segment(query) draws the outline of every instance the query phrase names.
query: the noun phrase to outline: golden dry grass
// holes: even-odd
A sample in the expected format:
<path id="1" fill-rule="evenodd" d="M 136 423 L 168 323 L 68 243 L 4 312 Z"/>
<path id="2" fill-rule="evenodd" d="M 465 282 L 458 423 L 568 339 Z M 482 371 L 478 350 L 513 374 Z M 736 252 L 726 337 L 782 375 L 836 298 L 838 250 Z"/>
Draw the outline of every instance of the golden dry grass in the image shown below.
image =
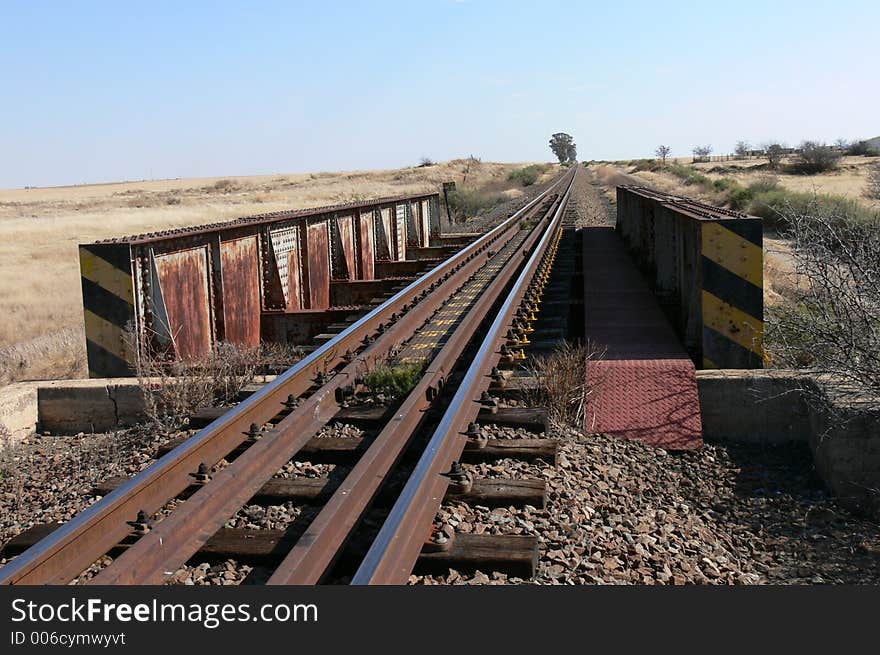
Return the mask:
<path id="1" fill-rule="evenodd" d="M 842 158 L 837 170 L 813 175 L 778 173 L 773 173 L 780 185 L 791 191 L 839 195 L 853 199 L 872 209 L 880 210 L 880 200 L 864 198 L 863 193 L 867 184 L 867 177 L 873 167 L 880 165 L 880 159 L 873 157 L 847 156 Z M 735 179 L 743 186 L 747 186 L 769 173 L 765 168 L 766 159 L 733 160 L 726 162 L 703 162 L 692 165 L 689 158 L 678 158 L 679 163 L 692 166 L 712 179 L 727 177 Z M 699 196 L 699 190 L 691 186 L 684 185 L 679 177 L 660 171 L 654 172 L 642 171 L 629 176 L 648 183 L 658 189 L 682 195 Z M 621 172 L 628 170 L 628 166 L 612 166 Z M 791 163 L 791 158 L 785 158 L 783 164 Z"/>
<path id="2" fill-rule="evenodd" d="M 0 190 L 0 384 L 8 380 L 83 375 L 82 309 L 77 244 L 111 237 L 214 222 L 247 215 L 289 209 L 304 208 L 402 194 L 437 190 L 443 181 L 454 180 L 459 185 L 518 195 L 506 175 L 525 164 L 455 160 L 425 167 L 386 170 L 145 181 L 44 188 Z"/>

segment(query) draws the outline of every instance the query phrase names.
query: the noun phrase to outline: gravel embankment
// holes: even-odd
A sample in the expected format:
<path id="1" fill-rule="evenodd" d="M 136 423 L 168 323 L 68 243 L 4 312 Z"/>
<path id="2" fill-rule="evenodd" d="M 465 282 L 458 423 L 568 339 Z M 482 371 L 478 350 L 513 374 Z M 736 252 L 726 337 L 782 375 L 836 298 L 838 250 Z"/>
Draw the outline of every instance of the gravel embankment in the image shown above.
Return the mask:
<path id="1" fill-rule="evenodd" d="M 452 570 L 446 576 L 412 576 L 412 584 L 677 584 L 880 583 L 880 529 L 875 522 L 851 514 L 826 495 L 814 476 L 811 457 L 806 447 L 785 446 L 773 448 L 738 444 L 707 444 L 700 452 L 677 454 L 611 438 L 566 432 L 551 435 L 563 440 L 557 467 L 506 460 L 469 467 L 475 476 L 546 479 L 548 486 L 548 506 L 545 511 L 530 507 L 487 510 L 458 503 L 446 503 L 440 515 L 460 532 L 538 535 L 540 546 L 540 565 L 536 579 L 523 580 L 483 571 L 468 576 Z"/>

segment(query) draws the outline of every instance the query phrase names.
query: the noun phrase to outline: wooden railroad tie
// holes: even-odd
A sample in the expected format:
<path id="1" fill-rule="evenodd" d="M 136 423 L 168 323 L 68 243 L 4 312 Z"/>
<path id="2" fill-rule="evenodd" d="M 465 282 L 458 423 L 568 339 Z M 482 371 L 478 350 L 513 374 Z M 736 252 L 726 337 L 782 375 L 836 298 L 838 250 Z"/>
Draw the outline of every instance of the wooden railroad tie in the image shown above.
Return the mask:
<path id="1" fill-rule="evenodd" d="M 441 552 L 424 553 L 420 555 L 413 573 L 445 572 L 450 568 L 465 572 L 477 570 L 496 571 L 525 578 L 531 577 L 536 573 L 538 558 L 538 538 L 530 535 L 499 535 L 462 533 L 456 535 L 449 550 Z M 301 529 L 273 530 L 222 528 L 210 538 L 191 561 L 221 562 L 232 559 L 241 563 L 270 565 L 279 563 L 297 540 Z M 58 528 L 62 524 L 38 524 L 10 540 L 0 552 L 0 557 L 8 558 L 18 555 Z M 112 557 L 118 557 L 134 542 L 134 538 L 128 538 L 107 553 Z"/>

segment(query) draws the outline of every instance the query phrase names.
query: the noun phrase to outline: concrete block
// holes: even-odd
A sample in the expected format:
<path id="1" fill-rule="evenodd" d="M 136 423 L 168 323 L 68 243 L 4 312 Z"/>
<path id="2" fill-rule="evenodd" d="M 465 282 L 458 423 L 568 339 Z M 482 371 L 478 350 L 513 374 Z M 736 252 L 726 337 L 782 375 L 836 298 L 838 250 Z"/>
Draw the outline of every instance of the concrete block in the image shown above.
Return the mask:
<path id="1" fill-rule="evenodd" d="M 40 383 L 37 390 L 38 404 L 38 429 L 55 433 L 68 434 L 82 432 L 101 432 L 131 425 L 143 417 L 144 405 L 138 380 L 130 378 L 99 378 L 87 380 L 63 380 Z"/>
<path id="2" fill-rule="evenodd" d="M 727 440 L 757 443 L 781 443 L 795 441 L 808 441 L 811 433 L 809 410 L 801 392 L 804 384 L 810 384 L 810 378 L 798 372 L 751 369 L 703 370 L 696 373 L 703 425 L 704 438 L 708 440 Z"/>

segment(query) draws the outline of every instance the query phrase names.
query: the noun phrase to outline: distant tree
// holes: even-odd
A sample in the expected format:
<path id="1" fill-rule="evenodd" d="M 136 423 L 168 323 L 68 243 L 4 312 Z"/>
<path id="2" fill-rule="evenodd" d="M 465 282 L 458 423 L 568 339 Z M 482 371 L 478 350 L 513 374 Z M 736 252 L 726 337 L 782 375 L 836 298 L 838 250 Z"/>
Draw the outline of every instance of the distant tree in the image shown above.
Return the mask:
<path id="1" fill-rule="evenodd" d="M 419 162 L 418 167 L 429 167 L 435 165 L 435 163 L 431 158 L 427 157 L 422 157 Z"/>
<path id="2" fill-rule="evenodd" d="M 774 170 L 778 168 L 785 153 L 785 149 L 783 145 L 776 142 L 771 142 L 764 145 L 763 148 L 765 155 L 768 160 L 769 168 Z"/>
<path id="3" fill-rule="evenodd" d="M 808 140 L 803 142 L 800 146 L 800 152 L 792 166 L 795 171 L 807 174 L 813 174 L 827 171 L 835 169 L 841 157 L 841 153 L 834 149 L 823 143 Z"/>
<path id="4" fill-rule="evenodd" d="M 835 142 L 835 146 L 842 150 L 848 150 L 851 146 L 850 142 L 843 138 L 838 138 Z"/>
<path id="5" fill-rule="evenodd" d="M 666 145 L 661 145 L 656 148 L 655 152 L 655 156 L 659 157 L 664 166 L 667 158 L 671 152 L 671 148 Z"/>
<path id="6" fill-rule="evenodd" d="M 711 154 L 713 150 L 712 145 L 708 145 L 704 146 L 698 146 L 693 148 L 694 161 L 702 161 L 707 159 Z"/>
<path id="7" fill-rule="evenodd" d="M 566 133 L 556 133 L 551 136 L 549 143 L 550 148 L 558 159 L 560 163 L 564 163 L 576 160 L 576 147 L 571 136 Z"/>
<path id="8" fill-rule="evenodd" d="M 742 158 L 748 155 L 748 154 L 751 149 L 751 145 L 747 142 L 749 141 L 741 140 L 736 142 L 735 149 L 734 151 L 738 158 Z"/>

